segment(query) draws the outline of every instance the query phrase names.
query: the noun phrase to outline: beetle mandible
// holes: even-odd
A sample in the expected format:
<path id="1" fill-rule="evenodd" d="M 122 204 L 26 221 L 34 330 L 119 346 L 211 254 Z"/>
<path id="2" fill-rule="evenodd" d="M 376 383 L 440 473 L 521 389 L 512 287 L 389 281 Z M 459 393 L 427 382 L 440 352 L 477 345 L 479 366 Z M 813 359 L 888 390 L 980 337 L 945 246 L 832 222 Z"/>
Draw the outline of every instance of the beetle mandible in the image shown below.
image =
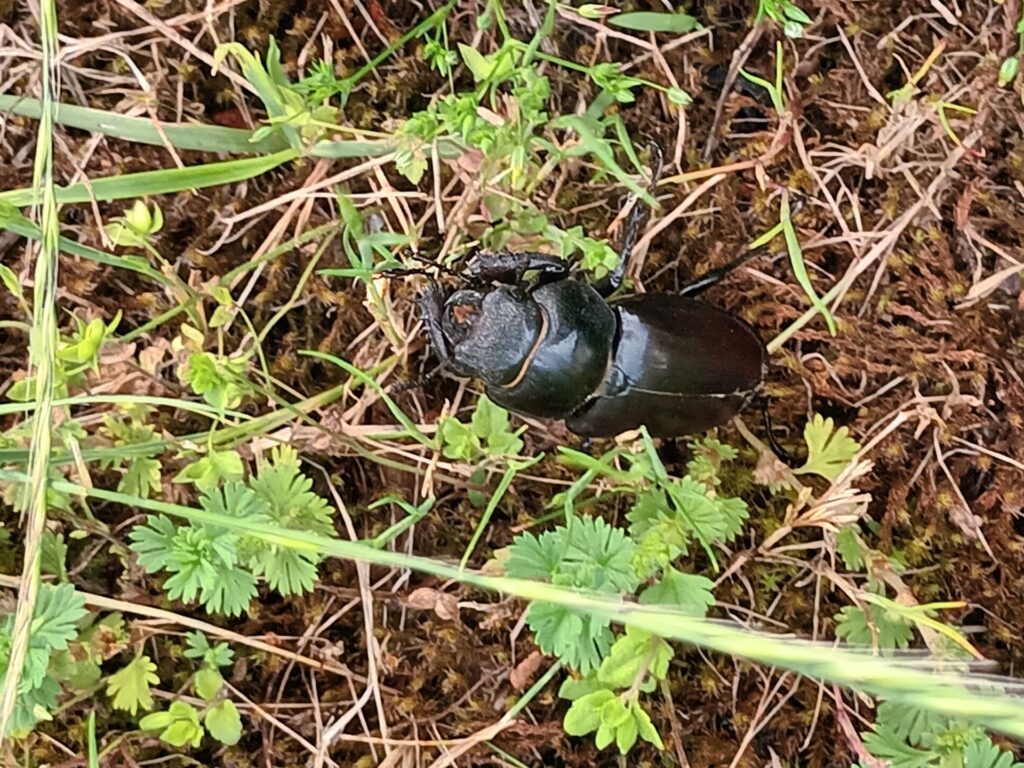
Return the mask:
<path id="1" fill-rule="evenodd" d="M 478 254 L 462 274 L 468 285 L 446 294 L 433 279 L 417 303 L 441 370 L 483 381 L 488 398 L 508 410 L 531 417 L 563 419 L 570 431 L 585 437 L 609 437 L 645 426 L 654 437 L 683 437 L 726 423 L 758 395 L 767 370 L 767 349 L 753 327 L 734 314 L 695 298 L 757 253 L 753 249 L 687 284 L 676 294 L 644 294 L 609 300 L 621 285 L 646 207 L 638 199 L 628 219 L 618 266 L 603 280 L 593 285 L 576 278 L 560 257 L 537 253 Z M 777 449 L 769 428 L 769 442 Z"/>

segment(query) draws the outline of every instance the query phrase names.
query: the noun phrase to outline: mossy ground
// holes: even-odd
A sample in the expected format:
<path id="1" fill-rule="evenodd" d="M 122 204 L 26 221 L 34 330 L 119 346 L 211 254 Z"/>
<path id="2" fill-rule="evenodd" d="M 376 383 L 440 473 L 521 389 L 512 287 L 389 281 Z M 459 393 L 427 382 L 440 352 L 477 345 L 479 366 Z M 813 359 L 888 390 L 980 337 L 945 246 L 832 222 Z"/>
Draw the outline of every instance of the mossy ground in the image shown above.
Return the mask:
<path id="1" fill-rule="evenodd" d="M 646 55 L 633 73 L 661 83 L 669 71 L 694 98 L 682 123 L 653 89 L 618 108 L 632 135 L 663 144 L 673 173 L 763 157 L 760 167 L 728 173 L 649 243 L 641 277 L 646 291 L 671 291 L 694 273 L 722 263 L 772 223 L 761 175 L 807 198 L 797 224 L 814 282 L 824 292 L 859 262 L 874 260 L 850 287 L 836 313 L 841 330 L 831 337 L 818 320 L 805 327 L 776 354 L 769 381 L 779 438 L 794 448 L 810 412 L 834 417 L 864 443 L 900 410 L 916 417 L 873 450 L 874 470 L 859 486 L 871 495 L 872 544 L 909 567 L 903 579 L 918 601 L 962 599 L 967 605 L 945 619 L 978 628 L 972 642 L 1006 671 L 1019 672 L 1024 658 L 1024 493 L 1020 490 L 1024 457 L 1024 294 L 1016 275 L 981 291 L 981 281 L 1019 259 L 1024 232 L 1024 117 L 1019 90 L 995 85 L 1001 59 L 1016 50 L 1020 2 L 947 1 L 955 26 L 927 0 L 807 3 L 816 21 L 808 38 L 784 43 L 792 125 L 779 135 L 775 114 L 742 78 L 715 111 L 735 49 L 751 39 L 746 69 L 771 76 L 777 30 L 749 38 L 754 3 L 711 0 L 689 8 L 713 33 Z M 507 673 L 533 651 L 527 633 L 516 626 L 521 607 L 447 584 L 445 590 L 479 606 L 462 609 L 457 620 L 406 607 L 405 598 L 415 586 L 443 586 L 374 570 L 375 635 L 381 646 L 380 697 L 392 740 L 420 741 L 465 736 L 492 725 L 517 697 Z M 654 714 L 663 734 L 677 734 L 691 766 L 765 766 L 777 754 L 784 765 L 839 766 L 851 753 L 837 723 L 833 691 L 725 659 L 690 653 L 678 655 L 672 674 L 672 703 Z M 79 42 L 136 30 L 75 52 L 65 64 L 62 99 L 115 112 L 252 127 L 260 104 L 155 28 L 147 30 L 137 5 L 101 1 L 57 4 L 62 34 Z M 288 204 L 276 199 L 354 163 L 304 159 L 242 184 L 160 197 L 166 223 L 156 242 L 182 278 L 196 285 L 249 260 L 258 247 L 332 220 L 330 201 L 303 196 L 283 235 L 272 233 Z M 330 40 L 338 73 L 349 72 L 427 14 L 413 2 L 238 2 L 206 19 L 203 3 L 172 0 L 146 7 L 208 55 L 219 41 L 235 39 L 258 51 L 274 35 L 292 76 Z M 262 342 L 269 368 L 283 391 L 311 395 L 343 380 L 338 371 L 298 352 L 322 349 L 369 368 L 393 352 L 364 305 L 365 293 L 351 281 L 312 275 L 301 298 Z M 354 567 L 328 560 L 318 590 L 304 599 L 263 598 L 231 629 L 366 673 L 365 630 Z M 738 616 L 761 616 L 800 634 L 831 637 L 831 617 L 848 600 L 821 574 L 837 564 L 813 549 L 754 557 L 719 586 L 715 595 Z M 338 676 L 313 674 L 265 653 L 244 653 L 228 679 L 247 697 L 314 744 L 325 721 L 347 711 L 361 688 Z M 360 536 L 371 536 L 390 524 L 366 506 L 392 489 L 414 500 L 419 477 L 361 459 L 329 433 L 310 429 L 296 434 L 295 447 L 325 470 L 316 479 L 321 491 L 330 477 Z M 137 327 L 173 305 L 173 298 L 128 272 L 65 256 L 60 266 L 60 323 L 69 328 L 71 313 L 108 318 L 123 311 L 122 330 Z M 382 64 L 349 98 L 343 117 L 352 126 L 377 129 L 423 108 L 445 84 L 412 43 Z M 753 261 L 706 297 L 744 316 L 771 340 L 807 309 L 784 253 Z M 59 182 L 208 162 L 211 156 L 121 142 L 61 129 L 56 152 Z M 560 732 L 564 706 L 550 688 L 493 742 L 529 765 L 616 765 L 616 759 Z M 570 165 L 543 185 L 535 200 L 553 220 L 600 237 L 617 212 L 620 189 L 590 182 L 585 167 Z M 466 500 L 465 479 L 437 471 L 438 503 L 407 544 L 419 555 L 458 560 L 480 513 Z M 163 606 L 157 583 L 89 539 L 72 543 L 68 559 L 75 585 L 90 593 Z M 474 559 L 477 566 L 536 515 L 567 472 L 551 459 L 533 468 L 498 510 Z M 257 718 L 237 747 L 193 753 L 204 765 L 304 765 L 310 754 L 267 718 Z M 261 329 L 288 300 L 315 244 L 269 261 L 243 303 L 253 327 Z M 630 43 L 560 18 L 550 39 L 552 50 L 574 61 L 630 61 L 644 52 Z M 135 376 L 138 358 L 106 362 L 90 382 L 97 390 L 183 396 L 170 351 L 155 375 Z M 0 144 L 0 188 L 28 186 L 36 121 L 7 115 Z M 371 703 L 330 754 L 339 766 L 380 764 L 377 708 Z M 63 207 L 64 235 L 103 248 L 98 221 L 121 214 L 123 205 L 105 203 Z M 56 764 L 66 759 L 54 742 L 81 744 L 81 705 L 70 707 L 34 741 L 34 760 Z M 435 420 L 445 399 L 473 402 L 458 382 L 444 379 L 398 399 L 420 423 Z M 779 526 L 786 504 L 745 483 L 753 519 L 732 557 Z M 318 416 L 320 424 L 385 424 L 391 418 L 380 402 L 351 397 Z M 593 86 L 578 73 L 551 67 L 552 111 L 572 112 Z M 347 183 L 390 216 L 386 189 L 412 189 L 397 173 L 368 170 Z M 36 61 L 12 55 L 0 67 L 9 92 L 33 94 L 39 81 Z M 26 367 L 25 336 L 0 331 L 0 381 Z M 7 40 L 36 41 L 36 24 L 23 6 L 0 2 Z M 460 3 L 447 21 L 451 43 L 474 40 L 479 4 Z M 395 316 L 412 329 L 414 283 L 392 282 L 390 299 Z M 510 31 L 526 40 L 537 26 L 530 2 L 506 4 Z M 160 748 L 128 739 L 109 754 L 109 765 L 134 765 Z M 939 44 L 944 46 L 909 101 L 895 105 L 886 93 L 901 88 Z M 20 240 L 0 233 L 1 260 L 21 274 L 32 273 Z M 557 426 L 539 425 L 526 434 L 528 450 L 546 450 L 568 438 Z M 168 411 L 154 422 L 173 435 L 200 431 L 206 422 Z M 117 548 L 132 512 L 95 505 Z M 937 119 L 936 97 L 977 110 L 975 116 L 948 111 L 963 152 Z M 661 216 L 673 210 L 701 181 L 663 186 Z M 393 376 L 416 373 L 423 361 L 422 338 L 413 338 Z M 162 345 L 179 331 L 175 320 L 138 339 L 138 350 Z M 166 692 L 183 682 L 173 656 L 156 654 Z M 674 764 L 681 751 L 640 752 L 629 764 Z M 101 734 L 133 727 L 124 714 L 101 709 Z M 481 747 L 458 759 L 458 765 L 498 765 L 495 754 Z M 3 556 L 3 572 L 17 573 L 18 533 Z M 226 219 L 267 203 L 267 212 L 227 228 Z M 339 247 L 331 248 L 319 266 L 349 266 Z M 402 203 L 420 220 L 430 192 Z M 0 315 L 20 316 L 12 297 L 0 293 Z M 421 233 L 425 252 L 439 237 L 430 218 Z M 410 766 L 437 752 L 406 747 Z M 247 328 L 236 322 L 224 342 L 235 347 Z M 818 542 L 820 531 L 788 537 L 786 544 Z M 971 536 L 974 514 L 988 548 Z M 70 531 L 75 521 L 57 515 L 54 526 Z M 479 218 L 463 217 L 455 226 L 480 227 Z M 731 426 L 719 437 L 743 444 Z M 94 483 L 117 483 L 97 471 Z M 160 634 L 151 648 L 174 639 Z"/>

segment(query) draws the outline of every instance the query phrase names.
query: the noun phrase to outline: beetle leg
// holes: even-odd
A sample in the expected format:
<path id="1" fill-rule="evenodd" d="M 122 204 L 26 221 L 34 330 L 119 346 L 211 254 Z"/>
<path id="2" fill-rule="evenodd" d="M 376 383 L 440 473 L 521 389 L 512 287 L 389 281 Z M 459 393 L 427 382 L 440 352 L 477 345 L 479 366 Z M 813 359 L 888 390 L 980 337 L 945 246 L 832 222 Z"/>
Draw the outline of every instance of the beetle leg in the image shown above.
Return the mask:
<path id="1" fill-rule="evenodd" d="M 639 234 L 640 226 L 647 214 L 647 206 L 641 200 L 637 199 L 626 223 L 618 264 L 607 276 L 594 286 L 601 296 L 607 298 L 620 288 L 632 256 L 632 252 Z M 648 189 L 651 195 L 655 196 L 657 185 L 663 170 L 663 153 L 659 145 L 651 143 L 650 148 L 651 152 L 655 159 L 650 182 Z"/>
<path id="2" fill-rule="evenodd" d="M 444 308 L 444 299 L 440 288 L 436 281 L 430 278 L 427 289 L 418 297 L 418 305 L 421 318 L 437 357 L 443 367 L 448 364 L 451 354 L 442 326 L 442 319 Z"/>
<path id="3" fill-rule="evenodd" d="M 760 255 L 761 249 L 748 250 L 725 265 L 711 270 L 687 283 L 679 291 L 680 296 L 695 296 L 718 283 L 735 270 L 756 256 Z"/>
<path id="4" fill-rule="evenodd" d="M 746 249 L 738 256 L 724 266 L 710 270 L 706 273 L 692 280 L 683 286 L 679 292 L 681 296 L 695 296 L 716 284 L 726 277 L 733 271 L 755 257 L 760 255 L 766 246 L 762 245 L 754 249 Z M 794 199 L 791 205 L 790 218 L 794 217 L 804 206 L 806 198 L 801 195 L 794 193 Z"/>
<path id="5" fill-rule="evenodd" d="M 768 398 L 764 394 L 757 396 L 755 401 L 761 412 L 768 445 L 779 460 L 789 467 L 794 467 L 796 463 L 794 457 L 779 444 L 774 436 L 773 426 L 770 414 Z"/>

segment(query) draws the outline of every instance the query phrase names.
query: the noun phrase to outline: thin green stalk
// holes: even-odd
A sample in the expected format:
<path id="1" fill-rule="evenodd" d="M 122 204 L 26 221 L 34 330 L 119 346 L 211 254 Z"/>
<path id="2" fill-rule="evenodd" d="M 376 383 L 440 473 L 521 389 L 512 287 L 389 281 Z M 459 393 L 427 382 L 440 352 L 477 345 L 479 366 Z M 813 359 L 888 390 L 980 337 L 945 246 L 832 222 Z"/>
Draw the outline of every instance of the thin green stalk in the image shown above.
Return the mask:
<path id="1" fill-rule="evenodd" d="M 350 89 L 360 82 L 366 76 L 375 70 L 384 61 L 407 44 L 411 40 L 418 37 L 444 21 L 455 4 L 455 0 L 449 0 L 449 2 L 439 8 L 424 20 L 406 32 L 374 58 L 361 67 L 347 79 Z"/>
<path id="2" fill-rule="evenodd" d="M 129 270 L 152 279 L 162 285 L 166 285 L 170 282 L 167 277 L 154 268 L 143 258 L 130 255 L 118 256 L 87 246 L 65 237 L 60 237 L 59 241 L 60 251 L 66 254 L 77 256 L 101 264 Z M 0 229 L 5 229 L 28 239 L 37 241 L 41 239 L 40 227 L 23 215 L 13 205 L 0 203 Z"/>
<path id="3" fill-rule="evenodd" d="M 32 328 L 30 336 L 30 372 L 35 368 L 35 409 L 29 460 L 29 480 L 25 504 L 23 563 L 8 664 L 4 677 L 0 702 L 0 747 L 3 742 L 14 710 L 28 647 L 40 581 L 41 539 L 45 527 L 53 428 L 53 406 L 55 383 L 56 354 L 59 339 L 56 315 L 56 294 L 60 235 L 59 208 L 53 178 L 53 134 L 59 85 L 58 54 L 58 28 L 55 0 L 39 0 L 39 20 L 42 61 L 42 109 L 34 162 L 33 184 L 41 204 L 40 227 L 41 237 L 35 261 Z"/>
<path id="4" fill-rule="evenodd" d="M 464 569 L 483 534 L 498 504 L 505 494 L 518 473 L 534 465 L 540 460 L 541 456 L 539 456 L 527 461 L 519 461 L 511 460 L 489 501 L 468 545 L 460 562 L 460 569 Z"/>

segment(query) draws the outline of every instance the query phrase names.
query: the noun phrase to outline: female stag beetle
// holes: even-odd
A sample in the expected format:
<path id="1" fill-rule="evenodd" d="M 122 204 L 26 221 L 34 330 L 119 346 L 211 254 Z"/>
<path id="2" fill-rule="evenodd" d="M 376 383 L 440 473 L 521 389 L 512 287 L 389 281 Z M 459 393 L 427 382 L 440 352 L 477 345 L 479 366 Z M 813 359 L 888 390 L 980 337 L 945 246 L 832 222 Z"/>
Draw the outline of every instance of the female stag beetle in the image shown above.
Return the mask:
<path id="1" fill-rule="evenodd" d="M 676 294 L 642 294 L 611 301 L 607 300 L 620 287 L 645 210 L 638 200 L 627 223 L 619 265 L 602 281 L 593 285 L 574 278 L 562 258 L 536 253 L 478 254 L 461 276 L 468 285 L 446 295 L 434 280 L 419 298 L 420 313 L 440 366 L 458 376 L 483 380 L 488 398 L 510 411 L 533 417 L 563 419 L 570 430 L 584 437 L 609 437 L 644 426 L 655 437 L 681 437 L 724 424 L 757 396 L 766 373 L 768 352 L 755 330 L 738 316 L 694 298 L 755 254 L 753 250 L 689 283 Z M 537 273 L 532 281 L 525 280 L 528 273 Z"/>

